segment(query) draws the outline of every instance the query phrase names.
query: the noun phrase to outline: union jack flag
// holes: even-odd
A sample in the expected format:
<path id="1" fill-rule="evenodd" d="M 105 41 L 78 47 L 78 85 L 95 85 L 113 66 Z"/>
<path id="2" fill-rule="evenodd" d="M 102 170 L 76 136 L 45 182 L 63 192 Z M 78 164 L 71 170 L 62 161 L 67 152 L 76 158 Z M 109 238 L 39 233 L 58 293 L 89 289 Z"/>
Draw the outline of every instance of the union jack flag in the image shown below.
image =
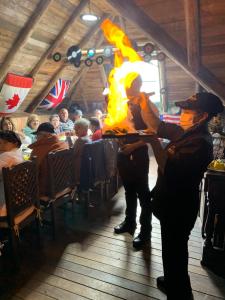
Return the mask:
<path id="1" fill-rule="evenodd" d="M 39 108 L 48 110 L 57 106 L 62 102 L 65 97 L 70 85 L 70 81 L 61 79 L 58 79 L 56 83 L 47 96 L 42 101 L 39 106 Z"/>
<path id="2" fill-rule="evenodd" d="M 180 115 L 166 114 L 162 114 L 161 116 L 160 114 L 160 119 L 165 122 L 170 123 L 177 124 L 175 125 L 180 125 Z"/>

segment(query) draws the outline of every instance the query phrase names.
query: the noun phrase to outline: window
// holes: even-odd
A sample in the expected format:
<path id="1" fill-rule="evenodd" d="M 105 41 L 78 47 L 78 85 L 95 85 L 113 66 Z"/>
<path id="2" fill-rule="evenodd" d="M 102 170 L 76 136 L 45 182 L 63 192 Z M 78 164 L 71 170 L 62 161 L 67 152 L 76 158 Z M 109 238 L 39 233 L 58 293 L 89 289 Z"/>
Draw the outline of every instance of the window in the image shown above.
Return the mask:
<path id="1" fill-rule="evenodd" d="M 155 95 L 151 96 L 151 101 L 155 103 L 160 103 L 160 85 L 159 70 L 158 61 L 156 60 L 151 60 L 150 63 L 146 64 L 144 68 L 141 71 L 140 69 L 140 74 L 142 78 L 143 84 L 141 88 L 141 91 L 148 93 L 155 92 Z"/>

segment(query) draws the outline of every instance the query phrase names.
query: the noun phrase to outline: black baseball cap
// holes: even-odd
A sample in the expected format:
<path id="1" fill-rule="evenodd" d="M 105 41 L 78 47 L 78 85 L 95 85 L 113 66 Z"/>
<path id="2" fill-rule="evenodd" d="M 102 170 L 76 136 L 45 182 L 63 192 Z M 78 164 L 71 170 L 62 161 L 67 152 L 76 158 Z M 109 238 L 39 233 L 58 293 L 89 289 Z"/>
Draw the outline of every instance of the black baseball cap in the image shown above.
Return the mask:
<path id="1" fill-rule="evenodd" d="M 1 139 L 14 144 L 17 145 L 18 148 L 20 148 L 21 144 L 22 144 L 19 136 L 15 132 L 6 130 L 7 131 L 0 131 L 0 139 Z"/>
<path id="2" fill-rule="evenodd" d="M 206 112 L 211 116 L 215 116 L 219 113 L 223 112 L 224 108 L 224 107 L 220 98 L 213 94 L 212 93 L 202 92 L 203 93 L 198 93 L 194 95 L 188 99 L 184 101 L 175 102 L 176 106 L 177 106 L 183 109 L 188 109 L 197 111 Z"/>
<path id="3" fill-rule="evenodd" d="M 38 134 L 40 132 L 44 132 L 53 133 L 51 134 L 55 133 L 54 128 L 52 124 L 48 122 L 43 122 L 45 123 L 40 124 L 37 129 L 37 131 L 32 134 Z"/>

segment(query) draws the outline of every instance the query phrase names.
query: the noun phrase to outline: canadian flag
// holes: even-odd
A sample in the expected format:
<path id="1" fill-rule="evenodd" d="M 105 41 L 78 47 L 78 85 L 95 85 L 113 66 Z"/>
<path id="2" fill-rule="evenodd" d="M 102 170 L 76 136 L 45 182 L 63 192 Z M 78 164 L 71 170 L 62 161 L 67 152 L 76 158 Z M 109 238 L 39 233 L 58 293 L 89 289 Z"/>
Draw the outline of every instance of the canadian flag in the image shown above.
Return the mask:
<path id="1" fill-rule="evenodd" d="M 6 114 L 10 114 L 16 111 L 19 107 L 27 95 L 32 86 L 33 82 L 33 78 L 25 77 L 13 74 L 7 74 L 6 78 L 0 93 L 0 114 L 2 115 Z"/>

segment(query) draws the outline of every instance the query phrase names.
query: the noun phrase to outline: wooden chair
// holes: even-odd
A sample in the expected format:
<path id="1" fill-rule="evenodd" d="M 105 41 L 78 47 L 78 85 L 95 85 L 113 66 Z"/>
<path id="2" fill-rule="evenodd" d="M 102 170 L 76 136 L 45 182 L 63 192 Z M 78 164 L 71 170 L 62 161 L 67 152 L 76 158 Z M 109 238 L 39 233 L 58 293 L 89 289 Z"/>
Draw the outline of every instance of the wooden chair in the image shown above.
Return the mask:
<path id="1" fill-rule="evenodd" d="M 80 188 L 84 196 L 84 211 L 85 215 L 89 215 L 89 209 L 98 206 L 99 208 L 99 212 L 102 212 L 104 216 L 106 208 L 104 203 L 105 197 L 105 184 L 106 176 L 105 161 L 103 140 L 99 140 L 91 143 L 85 144 L 83 150 L 81 158 L 80 181 Z M 92 197 L 98 195 L 98 197 Z"/>
<path id="2" fill-rule="evenodd" d="M 74 181 L 75 183 L 74 176 L 73 153 L 73 149 L 64 150 L 48 154 L 47 160 L 48 166 L 48 174 L 46 174 L 49 190 L 48 195 L 44 195 L 40 196 L 40 203 L 46 208 L 51 208 L 51 219 L 50 223 L 52 226 L 53 234 L 53 238 L 55 238 L 56 232 L 55 227 L 56 229 L 56 207 L 60 206 L 69 200 L 73 201 L 75 190 Z M 50 222 L 44 221 L 48 224 Z"/>
<path id="3" fill-rule="evenodd" d="M 108 201 L 118 192 L 118 179 L 117 162 L 118 144 L 115 140 L 105 139 L 103 140 L 104 154 L 104 159 L 106 171 L 105 190 L 105 200 Z"/>
<path id="4" fill-rule="evenodd" d="M 8 231 L 9 235 L 9 239 L 11 246 L 12 253 L 16 263 L 18 264 L 19 260 L 18 249 L 19 231 L 28 225 L 35 221 L 36 222 L 38 242 L 40 243 L 40 207 L 38 197 L 38 191 L 37 170 L 35 161 L 27 161 L 11 168 L 3 168 L 3 176 L 5 199 L 5 205 L 1 208 L 0 215 L 0 228 Z"/>

